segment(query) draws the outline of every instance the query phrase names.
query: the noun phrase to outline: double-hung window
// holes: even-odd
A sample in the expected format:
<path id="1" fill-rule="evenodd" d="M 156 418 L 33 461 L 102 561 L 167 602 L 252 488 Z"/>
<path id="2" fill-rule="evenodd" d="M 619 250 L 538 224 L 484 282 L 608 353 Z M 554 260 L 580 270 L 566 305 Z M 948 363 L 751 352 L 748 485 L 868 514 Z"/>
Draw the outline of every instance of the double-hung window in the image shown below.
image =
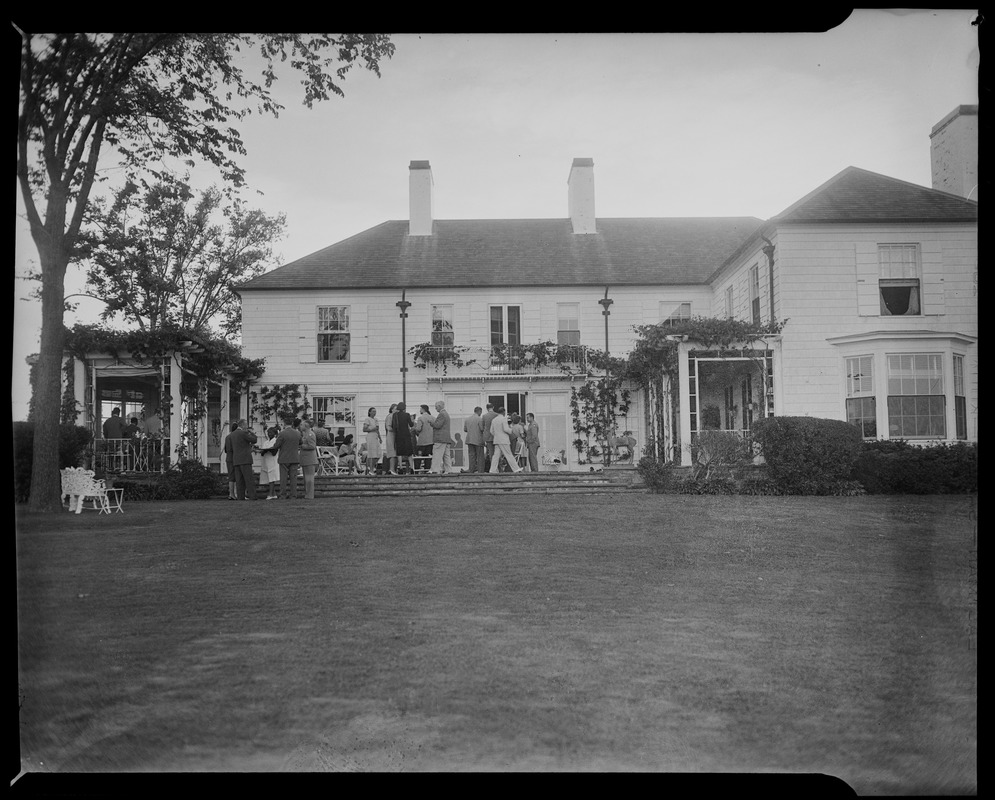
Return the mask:
<path id="1" fill-rule="evenodd" d="M 431 343 L 434 347 L 452 347 L 454 343 L 453 305 L 449 304 L 431 306 L 432 318 Z"/>
<path id="2" fill-rule="evenodd" d="M 520 306 L 490 306 L 490 342 L 492 346 L 504 344 L 517 346 L 521 344 L 521 311 Z"/>
<path id="3" fill-rule="evenodd" d="M 349 306 L 319 306 L 317 310 L 317 346 L 319 362 L 350 362 L 350 321 Z"/>
<path id="4" fill-rule="evenodd" d="M 579 317 L 580 312 L 578 303 L 557 303 L 557 345 L 580 345 Z"/>
<path id="5" fill-rule="evenodd" d="M 661 301 L 660 306 L 660 321 L 666 326 L 674 327 L 691 320 L 691 310 L 692 306 L 690 302 L 676 301 Z"/>
<path id="6" fill-rule="evenodd" d="M 887 244 L 878 246 L 880 311 L 881 316 L 902 315 L 921 315 L 919 248 L 917 244 Z"/>
<path id="7" fill-rule="evenodd" d="M 731 283 L 725 290 L 725 316 L 728 320 L 734 318 L 734 287 Z"/>
<path id="8" fill-rule="evenodd" d="M 943 356 L 938 353 L 917 353 L 913 354 L 887 354 L 888 384 L 888 418 L 890 438 L 945 438 L 946 430 L 943 376 Z"/>
<path id="9" fill-rule="evenodd" d="M 846 407 L 847 421 L 857 426 L 864 438 L 873 439 L 877 437 L 876 404 L 874 392 L 873 369 L 874 358 L 871 354 L 846 358 Z"/>
<path id="10" fill-rule="evenodd" d="M 953 371 L 956 438 L 961 439 L 967 439 L 967 413 L 964 374 L 964 357 L 960 355 L 953 355 Z"/>
<path id="11" fill-rule="evenodd" d="M 358 445 L 356 438 L 357 433 L 355 407 L 355 395 L 317 395 L 312 397 L 312 413 L 315 420 L 324 423 L 324 427 L 328 429 L 335 443 L 341 444 L 345 436 L 352 435 L 354 443 Z"/>

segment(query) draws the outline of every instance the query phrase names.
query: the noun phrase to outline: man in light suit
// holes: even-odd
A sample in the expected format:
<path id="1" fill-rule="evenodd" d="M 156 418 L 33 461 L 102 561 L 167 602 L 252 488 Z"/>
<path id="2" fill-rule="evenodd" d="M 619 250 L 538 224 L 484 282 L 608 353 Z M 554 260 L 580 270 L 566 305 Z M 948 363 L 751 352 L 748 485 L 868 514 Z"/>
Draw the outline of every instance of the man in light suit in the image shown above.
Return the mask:
<path id="1" fill-rule="evenodd" d="M 491 459 L 489 474 L 498 474 L 502 455 L 513 473 L 519 473 L 523 471 L 518 465 L 511 448 L 511 426 L 506 416 L 504 407 L 498 407 L 497 414 L 491 424 L 491 429 L 493 437 L 494 452 Z"/>
<path id="2" fill-rule="evenodd" d="M 494 453 L 494 442 L 491 427 L 494 419 L 497 415 L 491 403 L 487 403 L 485 412 L 482 418 L 484 430 L 485 455 L 484 472 L 488 469 Z"/>
<path id="3" fill-rule="evenodd" d="M 466 418 L 464 422 L 464 429 L 468 451 L 468 472 L 473 473 L 484 473 L 484 458 L 485 454 L 484 433 L 484 422 L 482 416 L 482 410 L 480 406 L 474 408 L 474 413 Z"/>

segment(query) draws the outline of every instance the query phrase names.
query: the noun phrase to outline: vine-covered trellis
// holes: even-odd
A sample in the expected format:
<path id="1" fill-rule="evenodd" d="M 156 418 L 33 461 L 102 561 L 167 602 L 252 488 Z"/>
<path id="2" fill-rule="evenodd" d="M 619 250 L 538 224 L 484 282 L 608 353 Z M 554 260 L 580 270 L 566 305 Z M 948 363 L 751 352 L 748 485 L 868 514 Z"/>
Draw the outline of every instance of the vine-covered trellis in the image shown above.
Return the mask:
<path id="1" fill-rule="evenodd" d="M 268 424 L 275 420 L 288 424 L 295 418 L 304 419 L 309 418 L 312 406 L 308 398 L 308 384 L 284 384 L 269 386 L 263 385 L 249 392 L 249 413 L 252 424 Z"/>

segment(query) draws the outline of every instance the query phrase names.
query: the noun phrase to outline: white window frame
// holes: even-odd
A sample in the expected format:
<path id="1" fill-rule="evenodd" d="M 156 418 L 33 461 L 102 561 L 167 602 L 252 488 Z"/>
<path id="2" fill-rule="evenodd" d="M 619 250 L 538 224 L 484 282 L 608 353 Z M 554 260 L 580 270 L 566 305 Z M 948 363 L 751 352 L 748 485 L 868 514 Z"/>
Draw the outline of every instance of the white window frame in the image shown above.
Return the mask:
<path id="1" fill-rule="evenodd" d="M 725 315 L 727 319 L 733 319 L 735 315 L 734 296 L 734 285 L 731 284 L 725 288 Z"/>
<path id="2" fill-rule="evenodd" d="M 353 443 L 358 446 L 358 439 L 359 433 L 357 424 L 356 401 L 356 394 L 316 394 L 311 396 L 311 416 L 316 422 L 324 423 L 324 427 L 328 429 L 334 441 L 338 428 L 344 428 L 343 435 L 353 434 Z M 345 420 L 335 419 L 341 415 Z"/>
<path id="3" fill-rule="evenodd" d="M 879 311 L 881 316 L 922 316 L 922 286 L 923 288 L 921 249 L 917 243 L 879 243 L 877 247 L 878 253 L 878 287 Z M 885 290 L 906 289 L 910 290 L 907 306 L 908 310 L 900 314 L 894 314 L 889 308 L 885 298 Z M 909 257 L 894 258 L 896 255 Z"/>
<path id="4" fill-rule="evenodd" d="M 351 361 L 352 346 L 351 335 L 351 307 L 347 305 L 323 305 L 316 308 L 316 362 L 326 364 L 347 363 Z M 331 345 L 326 347 L 322 345 L 323 337 L 338 337 L 338 341 L 346 341 L 345 358 L 323 358 L 321 354 L 332 349 Z M 330 317 L 327 312 L 336 309 L 335 319 L 322 317 Z"/>
<path id="5" fill-rule="evenodd" d="M 846 420 L 860 429 L 863 438 L 872 440 L 877 438 L 877 426 L 876 399 L 874 385 L 874 354 L 860 354 L 844 358 L 846 378 Z M 868 405 L 867 400 L 871 401 Z"/>
<path id="6" fill-rule="evenodd" d="M 497 304 L 488 304 L 488 335 L 491 346 L 495 346 L 499 344 L 509 344 L 518 345 L 522 344 L 522 307 L 518 304 L 509 304 L 505 305 Z M 518 323 L 517 342 L 509 342 L 509 309 L 517 309 L 518 314 Z M 491 326 L 492 317 L 494 309 L 501 309 L 501 322 L 502 326 L 501 337 L 502 342 L 495 342 L 493 338 L 494 332 Z"/>
<path id="7" fill-rule="evenodd" d="M 751 309 L 751 319 L 754 324 L 760 324 L 762 320 L 761 312 L 760 289 L 760 275 L 759 264 L 755 264 L 750 267 L 749 274 Z"/>
<path id="8" fill-rule="evenodd" d="M 887 390 L 887 410 L 889 438 L 900 439 L 947 439 L 947 407 L 945 365 L 948 356 L 941 352 L 893 352 L 885 354 Z M 916 429 L 920 418 L 941 420 L 941 431 L 909 432 L 903 421 L 910 418 L 916 421 Z M 939 413 L 929 413 L 925 406 L 932 404 L 935 397 L 941 398 Z"/>
<path id="9" fill-rule="evenodd" d="M 438 347 L 452 347 L 455 343 L 454 304 L 432 304 L 431 309 L 431 345 Z"/>
<path id="10" fill-rule="evenodd" d="M 691 301 L 682 300 L 672 301 L 663 300 L 659 304 L 659 318 L 662 325 L 674 327 L 691 320 L 692 316 L 693 306 Z"/>
<path id="11" fill-rule="evenodd" d="M 557 303 L 557 345 L 580 345 L 580 303 Z"/>

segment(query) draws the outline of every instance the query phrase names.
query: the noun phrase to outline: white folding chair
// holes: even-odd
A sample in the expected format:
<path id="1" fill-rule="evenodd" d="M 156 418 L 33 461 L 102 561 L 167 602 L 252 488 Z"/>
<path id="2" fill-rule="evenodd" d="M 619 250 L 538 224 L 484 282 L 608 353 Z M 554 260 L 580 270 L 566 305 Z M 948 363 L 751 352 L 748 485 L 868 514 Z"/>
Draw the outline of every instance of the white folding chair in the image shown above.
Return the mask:
<path id="1" fill-rule="evenodd" d="M 338 474 L 339 468 L 338 457 L 334 448 L 326 446 L 319 446 L 316 451 L 319 463 L 318 473 L 321 475 L 333 475 Z"/>

